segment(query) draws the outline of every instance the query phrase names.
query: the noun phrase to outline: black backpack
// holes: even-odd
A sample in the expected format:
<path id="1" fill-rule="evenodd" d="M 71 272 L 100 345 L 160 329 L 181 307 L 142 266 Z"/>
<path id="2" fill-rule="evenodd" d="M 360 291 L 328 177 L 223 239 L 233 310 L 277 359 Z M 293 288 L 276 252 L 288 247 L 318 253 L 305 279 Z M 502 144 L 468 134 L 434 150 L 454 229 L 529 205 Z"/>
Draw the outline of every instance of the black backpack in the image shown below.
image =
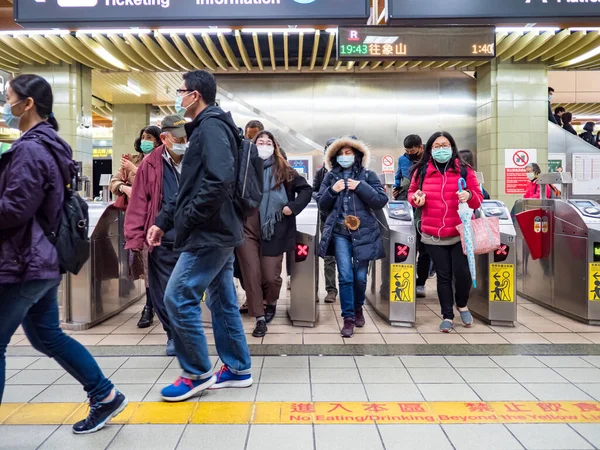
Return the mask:
<path id="1" fill-rule="evenodd" d="M 264 166 L 263 160 L 259 157 L 256 145 L 249 140 L 243 139 L 239 147 L 236 189 L 234 203 L 240 215 L 244 218 L 251 216 L 259 207 L 262 199 L 264 184 L 263 178 Z"/>
<path id="2" fill-rule="evenodd" d="M 71 180 L 65 180 L 63 176 L 63 185 L 65 189 L 65 196 L 61 213 L 59 225 L 56 231 L 47 235 L 48 240 L 54 245 L 57 251 L 60 269 L 62 274 L 67 272 L 77 275 L 90 256 L 89 223 L 88 206 L 86 202 L 81 198 L 77 192 L 71 189 Z M 49 146 L 42 137 L 37 139 L 45 145 L 49 153 L 54 159 L 60 171 L 60 165 Z"/>

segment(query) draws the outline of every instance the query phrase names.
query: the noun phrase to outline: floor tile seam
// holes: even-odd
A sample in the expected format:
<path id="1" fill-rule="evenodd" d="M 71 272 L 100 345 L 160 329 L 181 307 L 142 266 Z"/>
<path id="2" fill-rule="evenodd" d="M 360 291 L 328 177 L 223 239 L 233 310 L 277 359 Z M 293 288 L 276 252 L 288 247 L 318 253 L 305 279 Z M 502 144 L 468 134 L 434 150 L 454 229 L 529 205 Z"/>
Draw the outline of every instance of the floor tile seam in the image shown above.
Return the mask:
<path id="1" fill-rule="evenodd" d="M 507 425 L 506 423 L 502 424 L 501 424 L 507 431 L 521 446 L 523 450 L 527 450 L 527 448 L 516 435 Z"/>
<path id="2" fill-rule="evenodd" d="M 598 447 L 597 447 L 581 433 L 575 428 L 573 427 L 571 423 L 566 423 L 567 427 L 571 429 L 573 431 L 578 435 L 593 448 L 593 449 L 598 450 Z"/>
<path id="3" fill-rule="evenodd" d="M 121 424 L 117 425 L 111 425 L 113 426 L 117 426 L 119 427 L 117 431 L 113 437 L 112 437 L 104 448 L 104 450 L 108 450 L 110 448 L 117 438 L 117 437 L 122 431 L 125 427 L 125 425 L 124 424 Z"/>
<path id="4" fill-rule="evenodd" d="M 62 425 L 56 425 L 55 429 L 36 447 L 35 446 L 36 450 L 39 450 L 50 438 L 50 437 L 56 433 L 56 431 L 60 429 Z"/>
<path id="5" fill-rule="evenodd" d="M 370 398 L 364 382 L 360 368 L 356 359 L 356 357 L 353 357 L 354 362 L 356 369 L 358 373 L 359 379 L 366 397 L 370 402 Z"/>
<path id="6" fill-rule="evenodd" d="M 177 450 L 181 443 L 186 431 L 190 424 L 189 422 L 185 424 L 184 425 L 182 431 L 178 439 L 176 444 L 173 448 L 173 450 Z"/>

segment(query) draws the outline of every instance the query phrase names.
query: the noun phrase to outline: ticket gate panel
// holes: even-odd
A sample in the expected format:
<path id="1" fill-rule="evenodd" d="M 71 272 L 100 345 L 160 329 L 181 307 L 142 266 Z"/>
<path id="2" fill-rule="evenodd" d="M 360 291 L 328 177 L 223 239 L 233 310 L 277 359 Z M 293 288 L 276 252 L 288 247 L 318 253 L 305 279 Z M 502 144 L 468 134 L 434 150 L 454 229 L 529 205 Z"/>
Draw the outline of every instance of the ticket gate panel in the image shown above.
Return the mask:
<path id="1" fill-rule="evenodd" d="M 297 226 L 295 253 L 291 265 L 291 276 L 290 303 L 288 314 L 294 326 L 305 327 L 314 327 L 317 323 L 319 314 L 318 301 L 319 259 L 318 255 L 319 237 L 319 214 L 317 205 L 313 202 L 296 218 Z"/>
<path id="2" fill-rule="evenodd" d="M 376 213 L 382 229 L 382 237 L 386 254 L 384 259 L 372 262 L 370 266 L 367 288 L 367 301 L 374 307 L 376 312 L 393 326 L 412 327 L 416 321 L 416 270 L 415 266 L 417 249 L 416 244 L 416 231 L 413 220 L 413 209 L 407 201 L 391 201 L 384 210 Z"/>
<path id="3" fill-rule="evenodd" d="M 523 276 L 518 286 L 519 294 L 526 298 L 571 317 L 595 325 L 600 325 L 600 295 L 596 295 L 596 281 L 600 284 L 600 205 L 592 200 L 572 200 L 552 199 L 550 200 L 520 200 L 515 207 L 516 212 L 531 210 L 548 215 L 551 220 L 548 232 L 552 234 L 545 242 L 545 256 L 535 261 L 528 255 L 532 233 L 528 236 L 520 231 L 519 238 L 522 249 L 523 259 L 518 262 L 522 265 Z"/>
<path id="4" fill-rule="evenodd" d="M 508 210 L 502 202 L 495 200 L 482 202 L 482 210 L 486 217 L 497 217 L 500 222 L 500 235 L 501 247 L 496 251 L 483 255 L 476 255 L 477 288 L 473 290 L 469 303 L 469 308 L 474 315 L 485 322 L 493 325 L 506 326 L 514 326 L 517 312 L 516 293 L 516 264 L 517 258 L 515 249 L 516 233 Z"/>

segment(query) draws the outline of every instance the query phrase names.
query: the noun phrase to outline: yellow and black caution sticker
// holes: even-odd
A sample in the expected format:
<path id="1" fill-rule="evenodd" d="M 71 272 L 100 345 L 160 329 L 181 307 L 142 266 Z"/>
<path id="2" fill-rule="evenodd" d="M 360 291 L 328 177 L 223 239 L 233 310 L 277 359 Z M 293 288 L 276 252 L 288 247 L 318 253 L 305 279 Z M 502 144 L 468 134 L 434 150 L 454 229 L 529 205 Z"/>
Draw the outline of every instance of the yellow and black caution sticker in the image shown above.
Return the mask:
<path id="1" fill-rule="evenodd" d="M 588 277 L 589 281 L 589 301 L 600 301 L 600 263 L 589 263 L 589 273 Z"/>
<path id="2" fill-rule="evenodd" d="M 445 424 L 467 423 L 471 424 L 492 423 L 498 424 L 523 423 L 600 423 L 600 402 L 588 401 L 565 401 L 507 402 L 283 402 L 192 402 L 176 403 L 133 402 L 111 422 L 115 424 L 309 424 Z M 7 403 L 0 406 L 0 425 L 51 425 L 72 424 L 86 417 L 89 410 L 88 405 L 81 403 L 33 403 L 27 404 Z"/>
<path id="3" fill-rule="evenodd" d="M 510 264 L 502 264 L 492 263 L 490 266 L 489 281 L 490 301 L 495 302 L 515 302 L 515 274 L 514 265 Z"/>
<path id="4" fill-rule="evenodd" d="M 415 298 L 414 265 L 398 264 L 391 264 L 390 269 L 390 302 L 398 302 L 415 303 Z"/>

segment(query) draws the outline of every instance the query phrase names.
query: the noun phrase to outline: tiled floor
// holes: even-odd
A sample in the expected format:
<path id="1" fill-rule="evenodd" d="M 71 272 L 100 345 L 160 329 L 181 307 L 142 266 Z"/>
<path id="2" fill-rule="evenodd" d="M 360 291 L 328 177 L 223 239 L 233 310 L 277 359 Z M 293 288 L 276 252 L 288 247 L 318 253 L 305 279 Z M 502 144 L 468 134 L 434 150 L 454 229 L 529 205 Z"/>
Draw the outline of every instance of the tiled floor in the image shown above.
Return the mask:
<path id="1" fill-rule="evenodd" d="M 415 328 L 391 327 L 367 304 L 367 325 L 361 329 L 357 329 L 354 338 L 347 340 L 342 339 L 339 334 L 341 323 L 339 299 L 334 305 L 319 304 L 320 314 L 318 325 L 313 328 L 293 327 L 287 315 L 289 292 L 283 286 L 282 293 L 286 297 L 280 300 L 276 317 L 269 327 L 269 332 L 265 338 L 255 338 L 251 335 L 254 325 L 254 319 L 244 315 L 243 320 L 249 344 L 459 344 L 587 344 L 600 343 L 600 327 L 586 325 L 521 299 L 518 303 L 518 322 L 514 328 L 489 326 L 477 320 L 474 327 L 466 329 L 457 322 L 455 332 L 448 335 L 439 333 L 438 328 L 440 322 L 439 305 L 435 292 L 435 280 L 430 280 L 428 286 L 428 297 L 417 301 L 417 322 Z M 166 335 L 156 319 L 153 326 L 143 330 L 136 327 L 144 300 L 89 331 L 71 332 L 74 338 L 87 346 L 161 345 L 166 344 Z M 30 345 L 20 329 L 10 342 L 11 346 Z M 213 335 L 208 331 L 207 336 L 209 344 L 214 343 Z M 240 302 L 245 297 L 240 290 Z"/>
<path id="2" fill-rule="evenodd" d="M 600 356 L 549 356 L 371 357 L 346 357 L 292 356 L 287 357 L 258 357 L 253 359 L 254 386 L 250 389 L 207 392 L 193 402 L 436 402 L 530 402 L 569 401 L 600 402 Z M 193 449 L 206 442 L 214 449 L 370 449 L 468 450 L 495 449 L 570 450 L 600 448 L 600 425 L 591 423 L 511 424 L 429 424 L 383 425 L 374 423 L 357 425 L 259 425 L 255 424 L 217 425 L 113 425 L 92 436 L 73 436 L 68 425 L 0 425 L 0 449 L 62 449 L 66 448 L 107 449 Z M 5 402 L 37 403 L 82 402 L 85 397 L 81 387 L 74 384 L 60 384 L 66 374 L 52 360 L 32 357 L 9 357 Z M 131 401 L 157 402 L 161 388 L 178 376 L 177 361 L 167 357 L 105 357 L 96 359 Z"/>

